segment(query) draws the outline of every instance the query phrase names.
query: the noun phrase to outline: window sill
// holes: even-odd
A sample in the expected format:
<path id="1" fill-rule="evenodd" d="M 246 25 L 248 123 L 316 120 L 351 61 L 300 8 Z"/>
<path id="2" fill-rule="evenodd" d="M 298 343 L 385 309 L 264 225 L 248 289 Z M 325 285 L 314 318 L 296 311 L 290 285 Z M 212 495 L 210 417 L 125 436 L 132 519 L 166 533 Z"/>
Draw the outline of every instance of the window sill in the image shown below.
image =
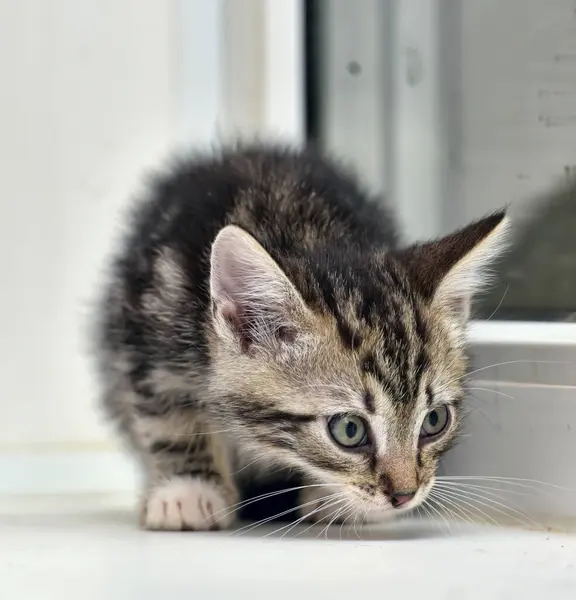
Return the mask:
<path id="1" fill-rule="evenodd" d="M 262 539 L 273 527 L 244 535 L 221 532 L 193 532 L 160 534 L 140 531 L 131 510 L 93 498 L 75 502 L 70 511 L 37 508 L 33 511 L 12 510 L 3 506 L 0 510 L 0 553 L 3 557 L 2 586 L 6 598 L 38 598 L 51 597 L 68 600 L 84 597 L 109 599 L 178 597 L 190 591 L 196 596 L 210 598 L 249 597 L 256 599 L 276 596 L 280 598 L 354 596 L 369 596 L 376 589 L 385 589 L 392 595 L 400 595 L 409 579 L 411 595 L 434 599 L 466 597 L 470 600 L 528 595 L 570 599 L 574 597 L 576 538 L 558 533 L 520 531 L 452 525 L 448 538 L 446 525 L 395 523 L 377 529 L 366 527 L 357 535 L 352 528 L 333 526 L 325 536 L 322 525 L 304 533 L 305 526 L 281 539 L 279 535 Z M 445 577 L 447 565 L 459 565 Z M 471 585 L 479 576 L 483 574 L 482 585 Z M 365 573 L 360 577 L 350 577 L 354 570 Z M 418 565 L 419 576 L 414 578 L 414 565 Z"/>
<path id="2" fill-rule="evenodd" d="M 505 321 L 478 321 L 472 322 L 469 328 L 469 338 L 471 343 L 475 345 L 513 345 L 544 346 L 572 346 L 576 348 L 576 323 L 527 322 Z"/>

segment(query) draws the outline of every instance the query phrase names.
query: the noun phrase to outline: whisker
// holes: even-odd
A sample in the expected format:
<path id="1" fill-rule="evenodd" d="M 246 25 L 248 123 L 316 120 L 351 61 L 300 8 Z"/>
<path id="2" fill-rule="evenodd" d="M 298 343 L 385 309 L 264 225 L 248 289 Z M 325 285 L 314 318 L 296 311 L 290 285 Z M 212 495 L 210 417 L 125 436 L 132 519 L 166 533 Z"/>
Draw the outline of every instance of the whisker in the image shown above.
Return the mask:
<path id="1" fill-rule="evenodd" d="M 357 539 L 360 539 L 357 532 L 356 527 L 357 520 L 361 510 L 361 508 L 357 508 L 353 515 L 352 527 L 355 535 L 356 535 Z"/>
<path id="2" fill-rule="evenodd" d="M 262 454 L 236 471 L 231 473 L 232 476 L 236 475 L 242 472 L 260 460 L 266 459 L 267 458 L 266 454 Z"/>
<path id="3" fill-rule="evenodd" d="M 459 502 L 469 507 L 474 511 L 477 511 L 492 523 L 500 528 L 502 526 L 497 520 L 474 504 L 466 499 L 462 498 L 455 498 L 452 496 L 447 496 L 452 498 L 455 502 Z M 476 513 L 472 512 L 473 516 Z"/>
<path id="4" fill-rule="evenodd" d="M 219 518 L 223 518 L 232 512 L 240 509 L 259 501 L 286 493 L 303 489 L 317 487 L 330 487 L 334 486 L 341 487 L 346 487 L 346 484 L 310 484 L 308 485 L 296 486 L 259 495 L 253 498 L 249 498 L 215 512 L 214 515 L 217 515 L 224 511 L 229 511 Z"/>
<path id="5" fill-rule="evenodd" d="M 287 528 L 287 530 L 280 536 L 283 537 L 304 521 L 318 512 L 327 508 L 330 508 L 344 501 L 344 493 L 340 493 L 337 498 L 333 498 L 337 494 L 319 499 L 323 501 L 321 505 L 316 508 L 309 513 L 298 518 L 294 523 L 290 523 L 283 526 L 264 536 L 263 539 L 269 536 L 277 533 Z M 301 506 L 295 508 L 296 510 L 303 507 Z M 313 501 L 317 502 L 318 500 Z"/>
<path id="6" fill-rule="evenodd" d="M 283 511 L 274 515 L 258 521 L 254 523 L 249 524 L 230 533 L 232 535 L 236 534 L 241 535 L 259 527 L 271 521 L 273 521 L 279 517 L 284 516 L 290 513 L 298 511 L 300 509 L 315 503 L 319 501 L 316 499 L 311 501 L 310 501 Z M 329 495 L 328 498 L 332 498 Z"/>
<path id="7" fill-rule="evenodd" d="M 284 527 L 289 527 L 285 533 L 280 537 L 284 537 L 288 533 L 307 519 L 311 517 L 318 512 L 327 508 L 329 508 L 343 501 L 343 499 L 339 499 L 333 500 L 327 504 L 323 504 L 310 512 L 298 518 L 295 522 L 283 527 L 275 531 L 281 531 Z M 314 524 L 312 522 L 312 527 Z M 310 528 L 307 528 L 305 531 Z"/>
<path id="8" fill-rule="evenodd" d="M 426 499 L 418 508 L 423 510 L 425 519 L 433 519 L 432 513 L 428 510 L 427 501 Z"/>
<path id="9" fill-rule="evenodd" d="M 496 510 L 495 506 L 499 506 L 518 515 L 523 519 L 530 521 L 534 525 L 538 527 L 542 527 L 540 524 L 534 521 L 526 514 L 516 508 L 493 499 L 493 498 L 475 492 L 462 489 L 452 490 L 445 488 L 444 491 L 454 494 L 454 498 L 458 492 L 462 497 L 466 497 L 471 500 L 474 498 L 478 498 L 487 502 L 492 503 L 492 508 Z M 506 515 L 510 517 L 515 518 L 511 515 Z M 491 507 L 488 503 L 487 507 Z"/>
<path id="10" fill-rule="evenodd" d="M 472 522 L 466 512 L 462 510 L 459 506 L 441 494 L 437 495 L 435 494 L 430 496 L 440 505 L 446 510 L 453 519 L 457 518 L 465 524 L 471 524 Z"/>
<path id="11" fill-rule="evenodd" d="M 500 487 L 492 487 L 473 484 L 445 481 L 435 482 L 434 485 L 441 489 L 446 488 L 469 489 L 491 493 L 498 497 L 502 496 L 503 493 L 517 495 L 526 497 L 530 496 L 530 494 L 513 489 L 511 490 L 507 490 Z M 497 494 L 497 492 L 501 492 L 502 494 Z"/>
<path id="12" fill-rule="evenodd" d="M 537 486 L 549 487 L 555 489 L 563 491 L 574 491 L 573 489 L 542 481 L 533 479 L 513 477 L 495 476 L 477 476 L 473 475 L 465 476 L 459 476 L 436 476 L 436 480 L 447 481 L 455 481 L 478 480 L 493 482 L 498 482 L 503 484 L 541 491 Z"/>
<path id="13" fill-rule="evenodd" d="M 305 529 L 297 534 L 296 533 L 296 537 L 297 537 L 308 531 L 314 527 L 318 526 L 323 524 L 322 523 L 316 522 L 311 522 L 311 524 Z M 340 503 L 345 502 L 346 498 L 344 497 L 337 502 L 331 503 L 329 507 L 322 506 L 317 510 L 307 516 L 310 516 L 315 513 L 322 509 L 331 508 L 336 504 Z M 327 517 L 328 518 L 337 512 L 340 508 L 339 506 L 335 511 L 331 512 Z"/>
<path id="14" fill-rule="evenodd" d="M 497 390 L 492 389 L 488 388 L 474 387 L 469 387 L 468 386 L 467 391 L 483 391 L 493 393 L 507 398 L 515 401 L 515 397 L 512 397 L 512 396 Z"/>
<path id="15" fill-rule="evenodd" d="M 319 525 L 321 525 L 322 524 L 316 521 L 311 521 L 311 522 L 308 527 L 307 527 L 303 530 L 297 533 L 296 536 L 297 537 L 308 531 L 313 528 Z M 327 507 L 320 507 L 316 510 L 306 516 L 310 517 L 317 512 L 322 509 L 331 508 L 336 504 L 338 504 L 339 503 L 335 503 L 331 504 Z M 340 499 L 340 503 L 345 501 L 345 498 Z M 330 516 L 335 513 L 331 512 L 328 516 Z"/>
<path id="16" fill-rule="evenodd" d="M 435 520 L 433 515 L 432 514 L 428 509 L 427 500 L 420 505 L 420 506 L 425 513 L 425 518 L 429 519 L 429 520 L 433 521 Z"/>
<path id="17" fill-rule="evenodd" d="M 436 497 L 440 498 L 444 501 L 449 503 L 455 509 L 459 509 L 463 515 L 469 517 L 471 513 L 470 514 L 469 510 L 459 504 L 452 499 L 450 495 L 441 490 L 435 488 L 431 493 Z M 468 521 L 471 523 L 474 521 Z"/>
<path id="18" fill-rule="evenodd" d="M 306 383 L 305 387 L 312 390 L 312 389 L 325 390 L 323 389 L 342 392 L 349 396 L 350 394 L 350 389 L 346 388 L 346 387 L 335 384 L 311 383 Z"/>
<path id="19" fill-rule="evenodd" d="M 325 534 L 325 539 L 328 539 L 328 530 L 329 528 L 336 519 L 338 519 L 341 514 L 346 510 L 350 503 L 346 503 L 344 507 L 340 507 L 337 511 L 336 515 L 330 520 L 326 526 L 320 533 L 318 537 L 320 537 L 324 532 Z"/>
<path id="20" fill-rule="evenodd" d="M 495 315 L 500 308 L 503 303 L 509 289 L 509 284 L 507 284 L 501 299 L 500 301 L 494 310 L 486 320 L 487 321 L 491 320 Z"/>
<path id="21" fill-rule="evenodd" d="M 362 509 L 358 508 L 355 514 L 353 524 L 353 529 L 356 536 L 359 540 L 363 540 L 362 539 L 361 535 L 359 535 L 356 527 L 357 523 L 359 517 L 363 518 Z"/>
<path id="22" fill-rule="evenodd" d="M 194 437 L 201 436 L 218 434 L 231 432 L 240 431 L 240 428 L 231 428 L 233 429 L 218 430 L 205 432 L 189 433 L 191 434 L 185 433 L 176 433 L 170 434 L 176 437 Z"/>
<path id="23" fill-rule="evenodd" d="M 439 510 L 442 510 L 445 515 L 447 515 L 448 520 L 459 525 L 459 521 L 456 521 L 456 517 L 460 520 L 466 522 L 460 515 L 454 512 L 450 507 L 446 505 L 446 501 L 436 495 L 430 494 L 429 499 L 430 499 L 430 503 L 435 502 L 438 506 Z"/>
<path id="24" fill-rule="evenodd" d="M 350 518 L 356 514 L 356 510 L 354 513 L 350 512 L 349 513 L 340 524 L 340 531 L 339 533 L 340 537 L 340 541 L 343 541 L 342 534 L 343 527 L 344 527 L 346 523 Z"/>
<path id="25" fill-rule="evenodd" d="M 496 427 L 492 420 L 487 416 L 485 412 L 478 407 L 471 404 L 468 404 L 468 409 L 477 411 L 492 427 L 494 430 Z M 483 401 L 473 394 L 471 394 L 472 397 L 481 401 Z"/>
<path id="26" fill-rule="evenodd" d="M 433 498 L 429 498 L 430 501 L 428 505 L 431 510 L 437 515 L 439 516 L 442 522 L 446 527 L 445 535 L 446 533 L 447 535 L 451 533 L 451 529 L 449 524 L 444 515 L 440 513 L 440 511 L 431 503 L 432 499 Z"/>
<path id="27" fill-rule="evenodd" d="M 512 501 L 500 492 L 506 492 L 506 490 L 500 490 L 494 491 L 494 488 L 486 488 L 482 486 L 478 486 L 467 484 L 453 484 L 450 482 L 443 482 L 448 485 L 442 486 L 442 483 L 439 484 L 439 488 L 449 495 L 452 491 L 457 491 L 463 494 L 468 493 L 468 498 L 472 500 L 471 496 L 475 495 L 485 500 L 502 506 L 508 510 L 517 513 L 526 519 L 531 520 L 529 517 L 520 511 L 518 505 L 516 504 L 507 505 L 497 502 L 494 498 L 508 502 Z M 513 490 L 508 493 L 515 493 L 523 496 L 527 496 L 529 495 Z M 490 496 L 482 495 L 475 492 L 482 492 Z"/>
<path id="28" fill-rule="evenodd" d="M 448 497 L 441 493 L 436 490 L 434 495 L 443 501 L 450 504 L 454 510 L 458 510 L 464 517 L 465 521 L 471 525 L 474 523 L 474 514 L 467 508 L 461 506 Z M 488 523 L 486 521 L 482 520 L 484 523 Z"/>
<path id="29" fill-rule="evenodd" d="M 513 364 L 529 363 L 542 364 L 573 364 L 568 361 L 549 361 L 541 360 L 519 359 L 521 360 L 504 361 L 506 362 L 497 363 L 479 368 L 467 373 L 468 378 L 469 377 L 474 374 L 488 369 Z"/>
<path id="30" fill-rule="evenodd" d="M 475 502 L 502 514 L 505 516 L 516 520 L 525 525 L 525 523 L 522 519 L 527 520 L 538 528 L 542 528 L 542 525 L 536 522 L 524 513 L 516 509 L 491 498 L 487 497 L 475 492 L 460 490 L 449 490 L 445 489 L 444 493 L 455 499 L 465 498 L 470 501 Z M 510 514 L 496 507 L 501 507 L 515 514 Z M 521 518 L 514 516 L 518 514 Z"/>

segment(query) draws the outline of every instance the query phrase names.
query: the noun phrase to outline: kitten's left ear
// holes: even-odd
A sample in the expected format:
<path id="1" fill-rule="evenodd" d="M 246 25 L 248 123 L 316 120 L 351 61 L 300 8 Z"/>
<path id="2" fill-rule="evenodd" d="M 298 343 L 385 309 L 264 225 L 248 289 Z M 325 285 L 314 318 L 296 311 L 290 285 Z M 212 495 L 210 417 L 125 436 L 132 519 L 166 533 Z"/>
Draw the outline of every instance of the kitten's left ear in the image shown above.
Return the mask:
<path id="1" fill-rule="evenodd" d="M 279 266 L 255 238 L 237 226 L 229 225 L 220 231 L 212 245 L 210 283 L 213 306 L 213 315 L 217 333 L 224 339 L 237 341 L 244 352 L 258 347 L 268 348 L 278 342 L 292 342 L 301 320 L 308 311 L 299 293 Z"/>
<path id="2" fill-rule="evenodd" d="M 489 270 L 492 263 L 506 248 L 510 226 L 505 211 L 501 211 L 471 224 L 456 232 L 438 240 L 413 246 L 401 253 L 401 259 L 421 292 L 437 306 L 463 321 L 468 319 L 472 297 L 489 282 Z"/>

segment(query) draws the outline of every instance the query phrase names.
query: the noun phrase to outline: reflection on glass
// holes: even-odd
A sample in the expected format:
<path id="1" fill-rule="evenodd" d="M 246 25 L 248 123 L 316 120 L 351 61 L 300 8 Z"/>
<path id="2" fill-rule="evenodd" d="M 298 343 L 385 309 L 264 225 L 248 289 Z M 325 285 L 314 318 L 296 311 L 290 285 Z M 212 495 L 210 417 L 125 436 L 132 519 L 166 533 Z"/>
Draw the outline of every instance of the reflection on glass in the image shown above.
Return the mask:
<path id="1" fill-rule="evenodd" d="M 497 269 L 497 285 L 478 302 L 477 315 L 492 319 L 576 321 L 576 5 L 573 0 L 531 0 L 436 2 L 436 11 L 414 10 L 418 3 L 411 0 L 378 1 L 313 0 L 308 3 L 309 48 L 308 75 L 310 134 L 359 169 L 367 182 L 385 195 L 402 217 L 408 234 L 425 219 L 434 234 L 441 234 L 508 204 L 516 227 L 513 248 Z M 438 178 L 436 191 L 403 185 L 414 193 L 407 197 L 398 192 L 398 181 L 424 180 L 431 164 Z M 422 80 L 411 81 L 406 61 L 415 51 L 422 62 Z M 436 85 L 426 87 L 426 78 L 435 78 Z M 397 157 L 409 146 L 410 156 Z M 438 121 L 437 130 L 425 126 Z M 438 94 L 430 101 L 430 88 Z M 406 100 L 410 106 L 400 105 L 398 99 Z"/>

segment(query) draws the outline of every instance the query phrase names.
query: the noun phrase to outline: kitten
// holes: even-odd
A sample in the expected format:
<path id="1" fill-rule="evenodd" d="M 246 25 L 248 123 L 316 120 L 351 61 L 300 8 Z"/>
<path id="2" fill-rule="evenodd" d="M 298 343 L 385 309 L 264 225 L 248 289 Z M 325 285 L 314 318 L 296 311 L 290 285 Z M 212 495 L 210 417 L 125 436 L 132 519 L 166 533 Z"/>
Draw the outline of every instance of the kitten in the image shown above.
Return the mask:
<path id="1" fill-rule="evenodd" d="M 124 246 L 112 266 L 97 337 L 105 407 L 140 460 L 146 477 L 141 522 L 148 529 L 209 529 L 230 526 L 239 494 L 239 471 L 247 472 L 250 463 L 264 473 L 271 464 L 297 470 L 311 486 L 301 490 L 302 513 L 317 521 L 359 513 L 372 519 L 403 513 L 423 503 L 432 486 L 438 459 L 455 438 L 461 417 L 467 361 L 464 336 L 470 298 L 484 280 L 485 270 L 503 246 L 508 222 L 501 211 L 442 239 L 401 249 L 392 220 L 383 206 L 365 195 L 353 177 L 310 150 L 296 151 L 274 148 L 245 147 L 225 150 L 217 156 L 189 159 L 155 180 L 147 199 L 136 206 Z"/>

